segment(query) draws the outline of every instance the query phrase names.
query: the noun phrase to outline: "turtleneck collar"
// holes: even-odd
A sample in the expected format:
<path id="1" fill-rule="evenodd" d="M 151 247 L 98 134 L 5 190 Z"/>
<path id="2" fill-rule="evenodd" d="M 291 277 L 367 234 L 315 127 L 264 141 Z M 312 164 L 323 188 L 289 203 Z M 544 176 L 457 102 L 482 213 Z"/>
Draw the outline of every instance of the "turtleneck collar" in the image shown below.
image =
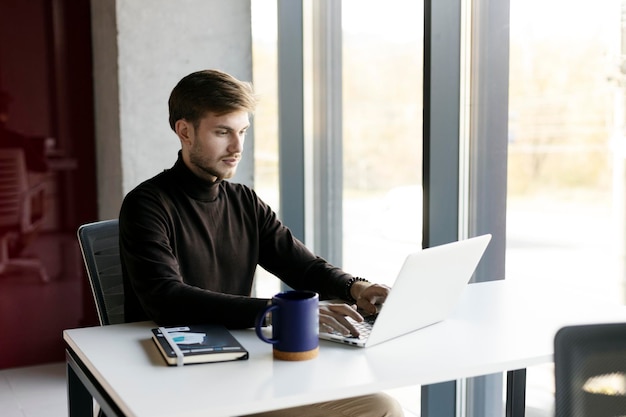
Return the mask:
<path id="1" fill-rule="evenodd" d="M 214 201 L 218 199 L 221 180 L 219 180 L 212 182 L 204 180 L 195 175 L 186 165 L 183 160 L 181 151 L 179 151 L 177 161 L 171 170 L 175 177 L 176 181 L 180 186 L 184 192 L 194 199 L 202 201 Z"/>

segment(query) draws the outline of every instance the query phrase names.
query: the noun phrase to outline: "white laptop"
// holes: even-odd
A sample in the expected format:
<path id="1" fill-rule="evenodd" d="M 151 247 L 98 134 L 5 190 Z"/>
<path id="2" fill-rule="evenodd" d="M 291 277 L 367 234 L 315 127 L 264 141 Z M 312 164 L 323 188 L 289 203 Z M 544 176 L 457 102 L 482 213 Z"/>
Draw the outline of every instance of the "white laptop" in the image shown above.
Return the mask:
<path id="1" fill-rule="evenodd" d="M 480 236 L 425 249 L 408 255 L 385 302 L 382 306 L 367 336 L 360 335 L 358 338 L 320 331 L 320 339 L 339 342 L 361 347 L 369 347 L 442 321 L 450 315 L 458 303 L 462 293 L 470 280 L 491 239 L 491 234 Z"/>

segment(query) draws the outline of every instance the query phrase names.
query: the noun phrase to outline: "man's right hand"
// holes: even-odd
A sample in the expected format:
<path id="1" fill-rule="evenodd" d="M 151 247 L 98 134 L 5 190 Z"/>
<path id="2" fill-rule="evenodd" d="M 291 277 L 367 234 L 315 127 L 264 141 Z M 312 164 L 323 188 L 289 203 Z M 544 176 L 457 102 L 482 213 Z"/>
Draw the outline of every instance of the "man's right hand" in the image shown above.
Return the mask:
<path id="1" fill-rule="evenodd" d="M 351 306 L 344 303 L 330 303 L 328 304 L 320 304 L 319 311 L 319 322 L 320 330 L 327 332 L 335 331 L 345 335 L 351 335 L 355 337 L 359 337 L 359 332 L 345 317 L 350 317 L 358 322 L 363 322 L 363 317 L 356 311 L 356 305 Z"/>

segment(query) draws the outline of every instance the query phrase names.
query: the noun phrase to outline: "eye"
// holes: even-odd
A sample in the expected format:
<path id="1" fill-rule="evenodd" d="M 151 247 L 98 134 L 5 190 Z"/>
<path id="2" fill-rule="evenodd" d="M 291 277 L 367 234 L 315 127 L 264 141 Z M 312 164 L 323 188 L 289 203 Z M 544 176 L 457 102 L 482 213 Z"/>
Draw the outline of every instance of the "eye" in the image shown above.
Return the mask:
<path id="1" fill-rule="evenodd" d="M 218 136 L 224 136 L 228 135 L 228 131 L 226 130 L 220 130 L 216 131 L 216 133 Z"/>

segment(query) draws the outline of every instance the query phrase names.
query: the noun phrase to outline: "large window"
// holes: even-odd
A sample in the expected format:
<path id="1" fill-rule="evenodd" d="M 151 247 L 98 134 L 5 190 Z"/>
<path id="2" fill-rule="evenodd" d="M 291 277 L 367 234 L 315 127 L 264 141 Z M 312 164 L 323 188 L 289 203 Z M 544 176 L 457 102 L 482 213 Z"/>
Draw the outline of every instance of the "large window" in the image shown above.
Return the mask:
<path id="1" fill-rule="evenodd" d="M 255 187 L 260 196 L 281 214 L 280 197 L 285 198 L 285 190 L 279 190 L 280 148 L 281 140 L 304 141 L 304 172 L 284 172 L 280 175 L 301 175 L 306 188 L 307 204 L 307 222 L 343 225 L 339 228 L 307 226 L 305 241 L 313 249 L 323 241 L 322 249 L 337 248 L 330 256 L 332 262 L 352 273 L 391 285 L 406 255 L 421 248 L 422 190 L 421 184 L 423 4 L 412 0 L 393 0 L 384 4 L 371 0 L 343 0 L 340 5 L 327 3 L 331 10 L 321 8 L 313 1 L 303 1 L 303 85 L 284 85 L 284 73 L 291 69 L 285 68 L 278 50 L 281 23 L 276 16 L 281 14 L 281 0 L 252 0 L 254 82 L 260 101 L 254 120 L 255 152 Z M 304 120 L 301 137 L 279 138 L 279 87 L 300 94 L 299 87 L 304 94 Z M 279 282 L 261 269 L 257 274 L 256 295 L 269 296 L 280 290 Z M 417 386 L 392 392 L 407 408 L 419 414 L 420 391 Z M 342 103 L 331 110 L 337 112 L 325 120 L 326 102 L 335 103 Z M 281 29 L 287 31 L 299 16 L 293 16 Z M 332 170 L 330 181 L 320 180 L 326 173 L 324 169 Z M 331 188 L 339 185 L 340 190 L 319 190 L 320 184 Z M 317 204 L 319 198 L 341 199 Z M 339 131 L 333 129 L 332 123 L 339 120 L 341 125 Z M 338 75 L 340 84 L 337 91 L 333 82 Z M 324 212 L 328 206 L 341 208 L 335 211 Z M 282 58 L 293 64 L 294 55 Z M 329 160 L 342 166 L 327 166 Z M 339 44 L 339 58 L 333 54 Z M 323 77 L 314 72 L 327 70 Z M 327 131 L 332 137 L 322 137 Z M 320 33 L 324 26 L 329 32 Z"/>
<path id="2" fill-rule="evenodd" d="M 522 280 L 541 292 L 548 288 L 576 291 L 591 300 L 613 302 L 624 301 L 624 196 L 624 66 L 622 21 L 624 2 L 619 0 L 605 0 L 593 3 L 577 0 L 511 0 L 508 175 L 506 279 Z M 549 416 L 553 401 L 553 375 L 551 366 L 528 369 L 528 407 L 540 410 L 538 415 Z M 556 309 L 560 300 L 554 299 Z"/>
<path id="3" fill-rule="evenodd" d="M 344 0 L 342 4 L 343 72 L 343 267 L 355 274 L 365 276 L 380 282 L 392 283 L 406 255 L 421 247 L 422 196 L 421 179 L 422 144 L 422 109 L 423 3 L 410 0 L 392 0 L 383 4 L 373 0 Z"/>
<path id="4" fill-rule="evenodd" d="M 422 201 L 421 174 L 423 5 L 411 0 L 394 0 L 381 9 L 380 2 L 345 0 L 341 3 L 342 74 L 342 133 L 340 138 L 342 175 L 342 229 L 322 231 L 329 234 L 338 234 L 342 245 L 342 256 L 337 263 L 354 274 L 370 277 L 374 280 L 391 284 L 406 254 L 421 247 L 421 211 Z M 260 100 L 254 119 L 255 153 L 255 187 L 260 196 L 278 212 L 279 208 L 279 145 L 278 100 L 277 1 L 252 1 L 254 85 Z M 306 140 L 311 140 L 313 122 L 318 116 L 312 104 L 313 78 L 312 45 L 319 34 L 312 23 L 314 10 L 310 2 L 304 2 L 305 66 Z M 278 283 L 261 271 L 256 293 L 268 296 L 279 289 Z M 312 146 L 306 146 L 307 165 L 313 157 Z M 319 212 L 309 216 L 314 222 Z"/>

